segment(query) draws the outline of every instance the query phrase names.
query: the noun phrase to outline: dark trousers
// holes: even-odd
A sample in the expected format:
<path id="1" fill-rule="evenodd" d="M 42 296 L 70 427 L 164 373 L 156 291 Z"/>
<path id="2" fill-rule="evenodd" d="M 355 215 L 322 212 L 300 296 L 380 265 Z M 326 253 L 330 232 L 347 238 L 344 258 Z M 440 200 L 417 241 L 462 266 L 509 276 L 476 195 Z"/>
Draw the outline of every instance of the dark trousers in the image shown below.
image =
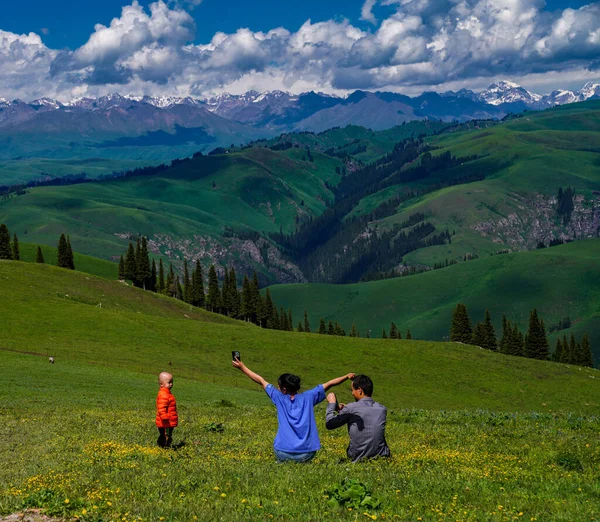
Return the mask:
<path id="1" fill-rule="evenodd" d="M 162 448 L 169 447 L 172 442 L 172 438 L 173 428 L 158 428 L 159 436 L 157 440 L 157 444 Z"/>

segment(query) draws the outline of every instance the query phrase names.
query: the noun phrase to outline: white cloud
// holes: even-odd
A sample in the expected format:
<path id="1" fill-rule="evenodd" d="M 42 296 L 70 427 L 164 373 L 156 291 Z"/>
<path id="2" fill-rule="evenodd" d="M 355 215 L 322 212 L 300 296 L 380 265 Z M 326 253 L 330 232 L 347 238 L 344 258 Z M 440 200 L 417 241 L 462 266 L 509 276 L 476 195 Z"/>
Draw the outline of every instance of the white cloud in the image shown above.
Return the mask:
<path id="1" fill-rule="evenodd" d="M 230 34 L 219 32 L 207 43 L 193 43 L 195 28 L 193 17 L 178 5 L 158 0 L 145 9 L 135 0 L 106 26 L 98 24 L 86 43 L 74 51 L 49 50 L 37 34 L 21 35 L 0 31 L 0 96 L 32 98 L 50 94 L 66 100 L 74 93 L 96 95 L 117 90 L 153 94 L 202 95 L 227 90 L 280 88 L 297 92 L 311 89 L 338 92 L 359 88 L 384 89 L 409 92 L 455 85 L 470 86 L 503 77 L 515 80 L 523 78 L 545 85 L 543 78 L 576 78 L 597 74 L 600 57 L 600 3 L 595 3 L 579 8 L 554 12 L 544 11 L 544 0 L 381 0 L 381 4 L 393 7 L 396 11 L 377 24 L 373 12 L 377 0 L 364 0 L 361 18 L 377 25 L 370 30 L 362 30 L 346 20 L 332 20 L 316 23 L 307 20 L 296 32 L 275 28 L 267 32 L 255 32 L 243 27 Z"/>

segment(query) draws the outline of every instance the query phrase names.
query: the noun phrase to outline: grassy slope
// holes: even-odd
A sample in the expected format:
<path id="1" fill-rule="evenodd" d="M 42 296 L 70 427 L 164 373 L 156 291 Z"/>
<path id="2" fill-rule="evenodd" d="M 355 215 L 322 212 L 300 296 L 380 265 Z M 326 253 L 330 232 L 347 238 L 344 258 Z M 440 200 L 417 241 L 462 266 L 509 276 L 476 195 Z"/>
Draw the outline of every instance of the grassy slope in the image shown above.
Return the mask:
<path id="1" fill-rule="evenodd" d="M 588 240 L 531 252 L 493 256 L 462 263 L 443 269 L 414 276 L 350 285 L 279 285 L 271 287 L 272 297 L 278 305 L 291 308 L 298 314 L 305 309 L 309 311 L 312 328 L 317 327 L 319 318 L 339 320 L 348 333 L 353 320 L 363 336 L 370 327 L 373 335 L 380 336 L 382 327 L 388 331 L 391 320 L 405 333 L 408 327 L 416 338 L 441 339 L 448 335 L 452 312 L 457 303 L 465 302 L 473 321 L 483 320 L 484 310 L 489 307 L 496 327 L 496 332 L 500 331 L 502 313 L 526 329 L 529 311 L 535 307 L 549 327 L 567 315 L 574 321 L 573 328 L 564 332 L 569 336 L 572 330 L 579 338 L 586 330 L 590 333 L 597 363 L 600 359 L 600 271 L 597 261 L 600 256 L 600 240 Z"/>
<path id="2" fill-rule="evenodd" d="M 0 515 L 22 510 L 24 506 L 46 509 L 50 514 L 89 521 L 108 520 L 227 520 L 354 520 L 381 519 L 476 522 L 506 520 L 598 520 L 600 446 L 598 441 L 599 417 L 554 412 L 554 404 L 544 403 L 545 413 L 506 414 L 484 411 L 433 412 L 405 409 L 388 411 L 387 437 L 394 459 L 350 465 L 343 457 L 348 435 L 344 429 L 327 432 L 323 424 L 324 405 L 315 408 L 322 448 L 313 464 L 303 466 L 275 464 L 271 448 L 277 418 L 264 393 L 183 379 L 176 372 L 174 392 L 177 398 L 180 424 L 175 431 L 175 443 L 186 442 L 178 451 L 163 451 L 155 447 L 154 406 L 157 376 L 60 359 L 52 367 L 42 357 L 2 352 L 0 363 L 12 369 L 5 374 L 0 409 L 4 435 L 0 440 Z M 355 479 L 366 484 L 381 504 L 379 508 L 345 509 L 330 505 L 325 492 L 344 479 Z M 224 433 L 211 432 L 206 427 L 222 422 Z M 386 404 L 389 397 L 377 388 L 376 396 Z M 350 396 L 343 385 L 337 390 L 341 397 Z M 575 383 L 567 379 L 563 386 L 580 385 L 581 376 Z M 410 395 L 403 398 L 403 406 L 410 404 Z M 533 379 L 532 388 L 545 381 Z M 463 383 L 472 377 L 462 374 Z"/>
<path id="3" fill-rule="evenodd" d="M 450 133 L 428 138 L 429 142 L 439 148 L 437 154 L 448 150 L 457 156 L 479 155 L 483 158 L 471 164 L 476 171 L 478 164 L 485 173 L 502 166 L 483 181 L 446 188 L 400 207 L 397 214 L 385 220 L 385 225 L 400 222 L 413 212 L 424 212 L 438 229 L 457 230 L 450 247 L 433 247 L 415 252 L 406 257 L 406 261 L 428 264 L 448 258 L 462 257 L 467 252 L 494 253 L 503 247 L 470 228 L 474 224 L 490 219 L 496 220 L 514 213 L 521 214 L 523 203 L 518 196 L 536 193 L 555 196 L 559 186 L 573 186 L 578 193 L 587 194 L 600 188 L 600 173 L 598 166 L 597 153 L 600 149 L 600 101 L 592 101 L 584 103 L 564 106 L 538 113 L 526 114 L 522 117 L 484 130 Z M 375 194 L 360 204 L 366 208 L 372 207 L 371 199 L 378 201 L 382 199 L 381 194 Z"/>
<path id="4" fill-rule="evenodd" d="M 112 262 L 74 252 L 74 261 L 77 271 L 86 273 L 109 279 L 117 279 L 118 275 L 118 265 Z M 22 261 L 31 263 L 35 262 L 37 253 L 37 245 L 26 243 L 19 243 L 20 256 Z M 56 265 L 57 255 L 57 248 L 40 244 L 45 263 L 51 265 Z"/>
<path id="5" fill-rule="evenodd" d="M 580 409 L 587 412 L 600 412 L 596 382 L 586 376 L 589 372 L 551 363 L 543 363 L 489 353 L 473 347 L 420 341 L 408 342 L 339 338 L 265 330 L 190 307 L 180 302 L 98 278 L 49 266 L 5 261 L 0 263 L 3 327 L 0 331 L 0 347 L 14 350 L 53 354 L 60 360 L 87 362 L 152 373 L 168 366 L 179 376 L 228 385 L 253 386 L 232 371 L 229 365 L 231 349 L 240 349 L 244 359 L 271 381 L 284 370 L 300 373 L 308 387 L 350 370 L 365 372 L 376 378 L 378 391 L 390 407 L 442 408 L 446 409 L 481 408 L 516 411 L 539 409 L 550 400 L 554 409 Z M 565 386 L 579 391 L 576 396 L 562 393 Z"/>
<path id="6" fill-rule="evenodd" d="M 314 163 L 294 161 L 267 149 L 247 149 L 230 155 L 202 158 L 181 164 L 160 175 L 122 179 L 108 182 L 32 189 L 28 194 L 0 201 L 0 222 L 6 223 L 22 240 L 44 244 L 54 244 L 62 231 L 69 231 L 75 249 L 98 257 L 109 258 L 122 253 L 127 245 L 127 241 L 116 237 L 115 233 L 141 234 L 151 237 L 159 234 L 181 239 L 202 235 L 219 236 L 226 225 L 237 229 L 249 227 L 253 229 L 268 232 L 293 229 L 294 219 L 298 212 L 318 214 L 324 209 L 323 197 L 329 193 L 323 182 L 335 184 L 339 178 L 334 169 L 341 162 L 319 153 L 314 153 Z"/>

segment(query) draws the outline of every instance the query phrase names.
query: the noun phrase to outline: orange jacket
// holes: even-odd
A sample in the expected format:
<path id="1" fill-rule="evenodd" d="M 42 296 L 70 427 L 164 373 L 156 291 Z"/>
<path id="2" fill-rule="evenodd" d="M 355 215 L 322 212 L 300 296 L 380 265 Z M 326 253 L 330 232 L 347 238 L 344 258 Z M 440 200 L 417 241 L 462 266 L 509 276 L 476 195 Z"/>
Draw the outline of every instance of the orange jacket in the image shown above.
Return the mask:
<path id="1" fill-rule="evenodd" d="M 178 417 L 175 398 L 168 388 L 160 388 L 156 400 L 156 426 L 160 428 L 175 428 L 178 424 Z"/>

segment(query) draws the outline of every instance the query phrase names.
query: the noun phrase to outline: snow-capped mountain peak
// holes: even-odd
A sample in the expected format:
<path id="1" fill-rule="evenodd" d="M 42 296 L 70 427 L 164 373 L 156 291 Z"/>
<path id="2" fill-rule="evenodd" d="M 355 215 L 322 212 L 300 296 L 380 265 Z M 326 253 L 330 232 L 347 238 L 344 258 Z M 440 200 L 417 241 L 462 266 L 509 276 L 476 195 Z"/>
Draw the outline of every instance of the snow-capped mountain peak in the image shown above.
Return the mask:
<path id="1" fill-rule="evenodd" d="M 497 83 L 493 83 L 485 90 L 479 94 L 479 100 L 492 105 L 499 105 L 505 103 L 525 102 L 527 104 L 534 104 L 542 99 L 541 95 L 531 93 L 521 86 L 510 81 L 502 80 Z"/>
<path id="2" fill-rule="evenodd" d="M 42 97 L 31 102 L 28 104 L 35 106 L 41 106 L 50 108 L 54 109 L 58 109 L 64 105 L 60 102 L 56 100 L 46 97 Z"/>
<path id="3" fill-rule="evenodd" d="M 591 98 L 600 96 L 600 84 L 593 82 L 587 82 L 584 86 L 579 92 L 583 100 L 586 100 Z"/>

